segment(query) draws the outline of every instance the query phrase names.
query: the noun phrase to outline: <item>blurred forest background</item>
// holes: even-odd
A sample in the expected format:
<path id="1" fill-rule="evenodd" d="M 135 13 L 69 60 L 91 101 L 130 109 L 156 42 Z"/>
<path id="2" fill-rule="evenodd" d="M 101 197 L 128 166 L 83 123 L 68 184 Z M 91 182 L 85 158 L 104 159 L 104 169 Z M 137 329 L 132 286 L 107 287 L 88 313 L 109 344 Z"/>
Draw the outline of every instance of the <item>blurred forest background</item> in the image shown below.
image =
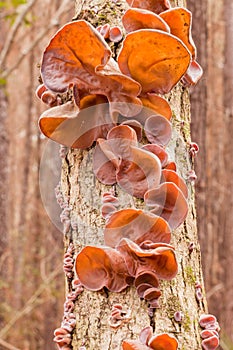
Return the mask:
<path id="1" fill-rule="evenodd" d="M 42 53 L 50 37 L 61 25 L 71 20 L 74 14 L 74 0 L 8 0 L 0 2 L 0 154 L 0 319 L 0 349 L 21 350 L 56 349 L 52 341 L 53 331 L 59 324 L 63 313 L 64 291 L 64 281 L 62 268 L 63 242 L 62 234 L 49 220 L 40 198 L 39 175 L 40 160 L 46 141 L 40 134 L 37 125 L 38 117 L 45 108 L 36 98 L 34 91 L 38 85 L 39 65 Z M 197 175 L 196 192 L 199 233 L 209 310 L 218 317 L 222 330 L 221 346 L 223 350 L 233 349 L 233 243 L 232 235 L 233 219 L 233 164 L 232 160 L 233 138 L 233 4 L 232 0 L 187 0 L 187 6 L 193 13 L 193 34 L 198 50 L 198 60 L 204 68 L 204 76 L 195 89 L 191 89 L 192 113 L 192 139 L 200 145 L 200 151 L 195 161 Z"/>

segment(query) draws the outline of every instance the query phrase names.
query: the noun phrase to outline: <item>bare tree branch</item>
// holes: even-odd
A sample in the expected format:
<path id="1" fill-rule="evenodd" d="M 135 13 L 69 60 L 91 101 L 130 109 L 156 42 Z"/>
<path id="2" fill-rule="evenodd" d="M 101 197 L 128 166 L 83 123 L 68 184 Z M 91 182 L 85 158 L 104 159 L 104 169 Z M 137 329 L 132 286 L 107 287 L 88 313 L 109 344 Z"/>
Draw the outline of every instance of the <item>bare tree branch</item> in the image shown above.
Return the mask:
<path id="1" fill-rule="evenodd" d="M 38 298 L 51 282 L 53 280 L 62 272 L 62 269 L 60 265 L 57 269 L 50 274 L 45 282 L 46 283 L 41 284 L 40 286 L 27 302 L 23 308 L 17 312 L 16 313 L 14 317 L 6 324 L 6 326 L 1 329 L 0 334 L 0 338 L 4 338 L 8 332 L 16 322 L 17 321 L 23 316 L 29 313 L 36 305 L 36 301 Z"/>
<path id="2" fill-rule="evenodd" d="M 0 54 L 0 67 L 3 67 L 4 64 L 8 53 L 12 44 L 14 40 L 14 38 L 23 20 L 28 12 L 36 2 L 38 0 L 30 0 L 24 8 L 19 14 L 9 32 L 7 37 L 3 48 L 1 53 Z"/>
<path id="3" fill-rule="evenodd" d="M 21 349 L 17 348 L 16 347 L 1 339 L 0 340 L 0 345 L 1 345 L 5 348 L 11 350 L 19 350 Z"/>
<path id="4" fill-rule="evenodd" d="M 5 79 L 15 70 L 22 61 L 34 48 L 47 34 L 53 27 L 57 26 L 60 16 L 69 11 L 73 8 L 73 5 L 68 7 L 69 0 L 63 0 L 62 4 L 61 5 L 55 13 L 48 26 L 42 31 L 39 34 L 29 48 L 23 52 L 13 66 L 8 69 L 4 70 L 2 74 L 2 78 Z"/>

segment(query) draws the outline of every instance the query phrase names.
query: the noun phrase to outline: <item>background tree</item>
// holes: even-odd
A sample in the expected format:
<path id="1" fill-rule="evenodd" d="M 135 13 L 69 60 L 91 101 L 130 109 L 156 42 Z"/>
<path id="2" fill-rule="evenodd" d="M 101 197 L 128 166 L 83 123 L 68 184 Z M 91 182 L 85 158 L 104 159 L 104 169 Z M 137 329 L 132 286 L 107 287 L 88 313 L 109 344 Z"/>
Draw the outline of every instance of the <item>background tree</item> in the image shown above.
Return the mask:
<path id="1" fill-rule="evenodd" d="M 0 19 L 1 33 L 0 46 L 1 50 L 0 57 L 1 76 L 0 85 L 1 168 L 0 181 L 1 190 L 0 265 L 1 276 L 0 285 L 0 313 L 1 317 L 0 344 L 0 349 L 52 349 L 56 347 L 52 340 L 53 336 L 53 331 L 63 310 L 64 288 L 62 265 L 63 246 L 61 233 L 50 221 L 43 207 L 40 196 L 39 181 L 39 169 L 45 141 L 41 136 L 37 126 L 38 116 L 42 111 L 42 107 L 35 97 L 35 89 L 38 84 L 39 70 L 38 65 L 40 61 L 41 53 L 47 41 L 47 35 L 51 34 L 63 23 L 67 22 L 72 16 L 74 11 L 73 6 L 69 1 L 47 1 L 42 4 L 39 0 L 20 1 L 2 1 L 0 5 Z"/>
<path id="2" fill-rule="evenodd" d="M 210 1 L 202 2 L 190 0 L 189 7 L 194 16 L 194 39 L 197 44 L 199 60 L 204 69 L 204 74 L 203 78 L 191 95 L 192 121 L 192 137 L 200 145 L 200 153 L 196 161 L 196 171 L 198 175 L 196 190 L 196 199 L 198 214 L 198 230 L 200 239 L 208 303 L 211 312 L 218 316 L 222 329 L 222 345 L 223 349 L 231 348 L 233 323 L 232 316 L 233 311 L 232 296 L 233 276 L 229 268 L 233 264 L 232 215 L 232 199 L 229 195 L 232 191 L 232 129 L 233 106 L 232 102 L 233 82 L 232 76 L 233 28 L 232 18 L 233 14 L 233 5 L 231 1 L 220 1 L 216 2 Z"/>

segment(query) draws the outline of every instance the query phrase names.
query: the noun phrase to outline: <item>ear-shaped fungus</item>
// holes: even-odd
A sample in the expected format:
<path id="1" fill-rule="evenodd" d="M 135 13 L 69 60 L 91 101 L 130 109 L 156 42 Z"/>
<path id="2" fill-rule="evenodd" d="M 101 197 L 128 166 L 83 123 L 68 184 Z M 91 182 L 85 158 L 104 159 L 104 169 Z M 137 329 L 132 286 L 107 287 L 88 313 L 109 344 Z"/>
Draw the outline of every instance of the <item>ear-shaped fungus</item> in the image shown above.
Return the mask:
<path id="1" fill-rule="evenodd" d="M 199 65 L 197 61 L 193 60 L 190 64 L 188 69 L 184 76 L 183 76 L 181 80 L 182 84 L 186 87 L 189 87 L 197 84 L 198 80 L 199 81 L 203 74 L 203 70 L 201 66 Z"/>
<path id="2" fill-rule="evenodd" d="M 40 117 L 39 122 L 39 126 L 42 133 L 47 137 L 55 141 L 68 147 L 85 149 L 89 147 L 100 137 L 106 137 L 107 133 L 114 125 L 113 121 L 110 115 L 107 100 L 104 95 L 90 95 L 83 98 L 80 103 L 82 109 L 80 109 L 72 102 L 67 102 L 66 104 L 46 110 Z"/>
<path id="3" fill-rule="evenodd" d="M 144 122 L 147 118 L 145 117 L 148 117 L 152 115 L 161 115 L 167 119 L 170 120 L 172 116 L 172 113 L 171 108 L 168 102 L 163 98 L 162 97 L 152 93 L 148 93 L 143 96 L 140 97 L 141 100 L 144 107 L 140 113 L 137 117 L 140 117 L 141 115 L 145 116 L 143 119 L 138 121 Z M 151 112 L 153 111 L 154 113 Z"/>
<path id="4" fill-rule="evenodd" d="M 188 205 L 186 200 L 183 194 L 179 188 L 173 183 L 169 182 L 164 182 L 159 186 L 146 192 L 144 198 L 146 205 L 150 208 L 151 212 L 164 218 L 168 222 L 170 227 L 173 229 L 177 228 L 185 219 L 187 215 L 188 209 Z"/>
<path id="5" fill-rule="evenodd" d="M 134 285 L 135 285 L 138 294 L 140 298 L 143 298 L 149 302 L 151 308 L 156 308 L 159 306 L 158 300 L 161 295 L 161 292 L 159 288 L 159 284 L 158 280 L 156 276 L 153 272 L 149 271 L 143 271 L 135 277 Z"/>
<path id="6" fill-rule="evenodd" d="M 98 94 L 105 95 L 108 99 L 111 105 L 112 113 L 117 111 L 127 116 L 131 116 L 139 112 L 141 108 L 141 103 L 137 96 L 140 92 L 140 85 L 132 79 L 123 75 L 120 71 L 116 63 L 112 58 L 110 60 L 111 53 L 110 49 L 98 31 L 90 24 L 83 20 L 79 20 L 67 24 L 60 29 L 51 40 L 44 53 L 42 62 L 41 73 L 43 81 L 46 87 L 52 91 L 61 93 L 67 91 L 71 86 L 76 86 L 81 95 L 86 94 Z M 78 93 L 76 91 L 76 102 Z"/>
<path id="7" fill-rule="evenodd" d="M 125 350 L 148 350 L 151 349 L 147 346 L 140 343 L 139 341 L 135 340 L 124 340 L 122 343 L 122 349 Z"/>
<path id="8" fill-rule="evenodd" d="M 167 334 L 158 334 L 160 335 L 151 336 L 153 337 L 149 340 L 149 344 L 148 342 L 150 348 L 156 350 L 177 350 L 178 346 L 178 342 L 177 341 L 174 337 Z"/>
<path id="9" fill-rule="evenodd" d="M 144 241 L 149 240 L 152 242 L 158 242 L 169 243 L 171 238 L 170 228 L 165 220 L 155 215 L 136 209 L 123 209 L 112 214 L 107 222 L 104 230 L 104 234 L 105 244 L 112 247 L 116 247 L 119 243 L 122 238 L 127 238 L 139 244 Z"/>
<path id="10" fill-rule="evenodd" d="M 162 116 L 158 115 L 153 115 L 148 118 L 147 119 L 145 123 L 144 130 L 147 138 L 149 142 L 160 145 L 161 146 L 166 146 L 169 142 L 171 138 L 172 131 L 171 124 L 167 119 Z"/>
<path id="11" fill-rule="evenodd" d="M 123 238 L 117 247 L 117 250 L 121 252 L 124 257 L 127 268 L 131 276 L 135 276 L 143 271 L 150 271 L 155 273 L 158 278 L 168 280 L 172 279 L 176 276 L 178 267 L 173 247 L 168 244 L 162 243 L 150 243 L 150 248 L 146 249 L 142 249 L 135 243 L 128 239 Z"/>
<path id="12" fill-rule="evenodd" d="M 125 350 L 144 350 L 148 349 L 157 350 L 177 350 L 178 346 L 178 342 L 177 341 L 174 337 L 169 335 L 166 333 L 155 335 L 152 334 L 152 328 L 150 327 L 145 327 L 141 332 L 139 337 L 140 341 L 128 340 L 123 341 L 122 345 L 122 349 Z"/>
<path id="13" fill-rule="evenodd" d="M 112 42 L 116 42 L 116 43 L 122 40 L 123 36 L 121 29 L 117 26 L 113 26 L 115 27 L 111 27 L 109 33 L 109 38 Z"/>
<path id="14" fill-rule="evenodd" d="M 132 7 L 146 9 L 158 14 L 159 13 L 168 9 L 172 7 L 171 6 L 169 0 L 126 0 L 128 4 Z"/>
<path id="15" fill-rule="evenodd" d="M 107 136 L 107 140 L 98 140 L 98 147 L 94 155 L 94 172 L 97 178 L 102 182 L 110 184 L 109 179 L 113 179 L 114 172 L 113 168 L 115 168 L 116 182 L 128 193 L 137 197 L 142 198 L 147 190 L 156 186 L 160 183 L 161 169 L 161 165 L 159 159 L 153 154 L 145 150 L 136 147 L 137 141 L 137 136 L 135 131 L 127 125 L 120 125 L 111 129 Z M 105 175 L 106 170 L 110 170 L 110 173 Z M 109 160 L 112 164 L 112 167 L 109 162 Z"/>
<path id="16" fill-rule="evenodd" d="M 131 156 L 127 159 L 121 159 L 119 166 L 117 170 L 116 175 L 117 183 L 128 193 L 135 197 L 142 198 L 147 190 L 155 187 L 158 185 L 159 181 L 158 177 L 161 172 L 161 165 L 159 159 L 153 154 L 137 147 L 131 146 Z"/>
<path id="17" fill-rule="evenodd" d="M 176 7 L 161 13 L 160 16 L 169 26 L 172 34 L 182 40 L 182 41 L 186 46 L 190 52 L 194 60 L 196 57 L 196 48 L 193 41 L 191 34 L 192 17 L 192 13 L 186 9 L 182 7 Z"/>
<path id="18" fill-rule="evenodd" d="M 171 182 L 175 184 L 182 192 L 185 198 L 189 197 L 188 196 L 188 190 L 186 185 L 184 181 L 175 171 L 168 169 L 164 169 L 162 170 L 161 183 L 167 182 Z"/>
<path id="19" fill-rule="evenodd" d="M 178 82 L 188 69 L 190 62 L 190 54 L 186 47 L 181 40 L 171 34 L 156 30 L 150 29 L 143 29 L 128 34 L 123 42 L 123 45 L 118 57 L 118 62 L 120 69 L 124 74 L 133 78 L 141 84 L 143 93 L 152 92 L 163 94 L 168 93 Z"/>
<path id="20" fill-rule="evenodd" d="M 122 18 L 122 22 L 125 29 L 127 33 L 140 29 L 147 29 L 145 28 L 161 30 L 169 33 L 170 29 L 166 22 L 158 15 L 150 11 L 134 8 L 133 8 L 126 11 Z"/>
<path id="21" fill-rule="evenodd" d="M 157 144 L 147 144 L 142 146 L 142 149 L 144 149 L 156 155 L 160 160 L 162 168 L 164 168 L 168 163 L 168 155 L 164 148 L 160 146 Z"/>
<path id="22" fill-rule="evenodd" d="M 119 292 L 126 288 L 129 285 L 130 277 L 128 272 L 123 258 L 121 254 L 113 248 L 107 247 L 97 248 L 99 247 L 85 246 L 77 256 L 75 265 L 77 274 L 80 281 L 82 285 L 88 289 L 93 291 L 97 291 L 105 287 L 114 292 Z"/>
<path id="23" fill-rule="evenodd" d="M 217 335 L 213 335 L 203 340 L 202 341 L 202 348 L 205 350 L 214 350 L 218 348 L 219 344 L 219 337 Z"/>

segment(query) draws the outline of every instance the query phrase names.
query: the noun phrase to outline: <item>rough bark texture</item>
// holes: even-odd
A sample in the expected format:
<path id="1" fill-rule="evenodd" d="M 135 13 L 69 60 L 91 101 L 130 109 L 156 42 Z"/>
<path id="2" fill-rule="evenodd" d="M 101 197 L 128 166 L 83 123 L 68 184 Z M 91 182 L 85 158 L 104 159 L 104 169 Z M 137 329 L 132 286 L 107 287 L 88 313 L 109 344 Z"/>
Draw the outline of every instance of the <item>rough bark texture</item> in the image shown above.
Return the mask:
<path id="1" fill-rule="evenodd" d="M 162 296 L 160 300 L 161 308 L 157 309 L 153 318 L 148 317 L 147 304 L 139 299 L 134 288 L 127 288 L 123 293 L 93 292 L 85 291 L 81 294 L 76 302 L 76 315 L 77 325 L 73 337 L 73 349 L 77 349 L 84 344 L 87 349 L 120 349 L 122 340 L 128 338 L 137 339 L 139 333 L 142 328 L 151 324 L 155 333 L 167 332 L 175 335 L 179 341 L 179 349 L 201 349 L 200 330 L 198 324 L 199 313 L 208 312 L 205 300 L 200 303 L 195 300 L 195 281 L 199 281 L 203 285 L 202 271 L 200 257 L 200 250 L 197 237 L 195 203 L 193 186 L 189 184 L 189 214 L 184 224 L 173 233 L 172 243 L 175 247 L 179 266 L 179 272 L 176 278 L 170 282 L 161 282 Z M 86 151 L 70 150 L 63 164 L 62 181 L 62 191 L 69 202 L 71 209 L 71 221 L 76 222 L 78 228 L 69 232 L 65 239 L 66 248 L 71 241 L 75 244 L 76 254 L 84 245 L 103 245 L 103 234 L 104 220 L 100 217 L 101 196 L 108 188 L 100 184 L 95 178 L 92 171 L 92 157 L 93 149 Z M 182 177 L 186 178 L 187 171 L 191 169 L 192 163 L 189 157 L 190 127 L 190 112 L 188 91 L 178 85 L 167 97 L 172 107 L 173 113 L 173 138 L 168 148 L 171 159 L 175 160 L 178 166 L 178 171 Z M 86 1 L 81 2 L 77 1 L 76 12 L 77 16 L 87 19 L 95 24 L 101 24 L 107 21 L 117 23 L 124 6 L 119 6 L 107 1 Z M 108 321 L 112 306 L 115 302 L 120 303 L 132 311 L 130 322 L 114 332 L 109 326 Z M 122 192 L 116 185 L 115 190 L 121 204 L 121 208 L 132 207 L 141 208 L 143 203 Z M 173 317 L 175 311 L 182 311 L 185 316 L 181 325 L 175 322 Z M 194 253 L 189 254 L 188 245 L 194 241 Z M 97 15 L 93 16 L 93 9 L 96 5 L 100 10 Z M 173 2 L 173 5 L 184 5 L 183 1 Z"/>
<path id="2" fill-rule="evenodd" d="M 196 194 L 199 232 L 201 247 L 203 255 L 203 263 L 207 294 L 210 311 L 218 317 L 223 332 L 233 339 L 233 322 L 232 318 L 233 308 L 232 298 L 233 276 L 229 268 L 233 263 L 233 245 L 232 234 L 233 218 L 231 214 L 233 205 L 231 193 L 233 188 L 232 175 L 232 133 L 233 129 L 232 125 L 233 107 L 232 101 L 233 87 L 233 69 L 232 64 L 233 42 L 233 28 L 232 24 L 233 10 L 232 1 L 222 1 L 214 2 L 210 0 L 206 2 L 190 1 L 190 8 L 194 15 L 194 23 L 198 21 L 198 26 L 194 26 L 194 38 L 198 48 L 199 59 L 205 71 L 204 78 L 192 93 L 191 97 L 192 115 L 192 134 L 194 139 L 200 146 L 200 154 L 197 158 L 197 168 L 198 178 Z"/>

